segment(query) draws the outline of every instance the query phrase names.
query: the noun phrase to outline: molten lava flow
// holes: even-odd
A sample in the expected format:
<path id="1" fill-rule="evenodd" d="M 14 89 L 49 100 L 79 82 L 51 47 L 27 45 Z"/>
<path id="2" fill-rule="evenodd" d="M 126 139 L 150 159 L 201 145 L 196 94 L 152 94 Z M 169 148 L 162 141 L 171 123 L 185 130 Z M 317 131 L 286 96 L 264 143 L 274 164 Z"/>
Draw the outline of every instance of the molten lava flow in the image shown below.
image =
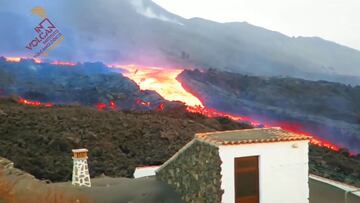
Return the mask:
<path id="1" fill-rule="evenodd" d="M 261 123 L 256 121 L 249 117 L 236 115 L 222 112 L 210 108 L 198 106 L 187 106 L 187 111 L 195 113 L 199 113 L 207 116 L 208 117 L 214 118 L 219 117 L 227 117 L 232 120 L 237 121 L 242 121 L 247 122 L 254 126 L 258 126 L 262 124 Z"/>
<path id="2" fill-rule="evenodd" d="M 28 105 L 26 106 L 42 107 L 47 107 L 49 108 L 55 106 L 51 103 L 44 103 L 37 101 L 33 101 L 27 100 L 23 98 L 20 98 L 18 101 L 19 104 Z"/>
<path id="3" fill-rule="evenodd" d="M 316 145 L 322 147 L 324 147 L 330 149 L 334 151 L 339 151 L 340 149 L 341 148 L 325 140 L 318 138 L 311 137 L 313 138 L 310 140 L 311 144 Z"/>
<path id="4" fill-rule="evenodd" d="M 323 147 L 330 149 L 334 151 L 339 151 L 340 149 L 341 148 L 335 145 L 330 142 L 320 138 L 317 136 L 305 131 L 305 127 L 298 123 L 291 122 L 285 121 L 287 122 L 283 121 L 281 122 L 273 122 L 272 125 L 276 125 L 287 131 L 299 134 L 308 135 L 306 136 L 310 136 L 313 138 L 309 141 L 313 144 L 318 146 Z"/>
<path id="5" fill-rule="evenodd" d="M 160 94 L 161 96 L 170 101 L 180 101 L 186 104 L 188 112 L 199 113 L 209 117 L 227 117 L 236 121 L 243 121 L 248 122 L 255 126 L 259 126 L 270 127 L 275 126 L 294 133 L 312 136 L 311 143 L 318 146 L 327 148 L 336 151 L 340 149 L 339 147 L 325 140 L 321 139 L 317 136 L 303 130 L 306 127 L 299 125 L 301 124 L 286 122 L 274 122 L 274 121 L 267 123 L 257 121 L 250 117 L 236 115 L 223 112 L 213 109 L 205 107 L 199 98 L 185 90 L 181 84 L 176 78 L 183 70 L 181 69 L 168 69 L 156 67 L 149 67 L 133 65 L 108 65 L 112 68 L 121 68 L 127 70 L 128 72 L 124 74 L 138 84 L 141 90 L 153 90 Z M 51 107 L 54 105 L 50 103 L 43 103 L 35 101 L 31 101 L 21 98 L 18 103 L 31 106 L 38 106 Z M 115 101 L 110 101 L 109 104 L 101 103 L 96 104 L 96 108 L 99 110 L 110 109 L 116 109 L 117 107 Z M 23 59 L 30 59 L 25 57 L 5 57 L 6 62 L 19 62 Z M 50 64 L 56 65 L 73 66 L 77 64 L 73 62 L 55 61 Z M 151 103 L 139 99 L 135 102 L 139 105 L 150 106 Z M 162 103 L 155 109 L 158 111 L 163 111 L 166 105 Z M 32 59 L 37 63 L 43 63 L 38 59 Z"/>
<path id="6" fill-rule="evenodd" d="M 142 90 L 153 90 L 157 92 L 166 99 L 172 101 L 181 101 L 186 103 L 188 112 L 199 113 L 208 117 L 227 117 L 236 121 L 245 121 L 255 126 L 274 127 L 279 127 L 287 131 L 312 137 L 310 142 L 315 145 L 337 151 L 341 148 L 325 140 L 318 138 L 319 137 L 303 130 L 305 128 L 299 124 L 294 124 L 287 122 L 273 122 L 265 123 L 257 121 L 250 117 L 236 115 L 223 112 L 213 109 L 205 107 L 200 100 L 196 96 L 191 94 L 184 89 L 181 84 L 181 83 L 175 79 L 183 71 L 179 69 L 167 69 L 155 67 L 148 67 L 132 65 L 128 65 L 126 66 L 114 66 L 123 68 L 129 71 L 125 75 L 136 82 Z M 164 105 L 160 105 L 156 110 L 163 110 Z"/>
<path id="7" fill-rule="evenodd" d="M 281 122 L 272 122 L 266 123 L 257 121 L 249 117 L 244 116 L 240 116 L 222 112 L 218 111 L 214 109 L 204 108 L 196 106 L 195 107 L 191 106 L 188 106 L 187 109 L 190 112 L 203 114 L 203 115 L 214 118 L 215 117 L 227 117 L 233 120 L 238 121 L 244 121 L 249 123 L 254 126 L 273 127 L 279 127 L 284 130 L 294 133 L 308 136 L 312 137 L 310 141 L 312 144 L 330 149 L 334 151 L 339 151 L 341 148 L 335 145 L 330 142 L 320 138 L 317 136 L 303 130 L 305 127 L 297 123 L 292 123 L 283 121 Z"/>
<path id="8" fill-rule="evenodd" d="M 167 100 L 172 101 L 180 101 L 184 103 L 189 106 L 203 106 L 200 100 L 185 90 L 182 86 L 175 78 L 183 71 L 180 69 L 166 69 L 155 67 L 148 67 L 133 65 L 128 65 L 122 66 L 112 66 L 115 67 L 120 67 L 129 71 L 123 75 L 130 78 L 138 84 L 141 90 L 152 90 L 158 93 Z"/>

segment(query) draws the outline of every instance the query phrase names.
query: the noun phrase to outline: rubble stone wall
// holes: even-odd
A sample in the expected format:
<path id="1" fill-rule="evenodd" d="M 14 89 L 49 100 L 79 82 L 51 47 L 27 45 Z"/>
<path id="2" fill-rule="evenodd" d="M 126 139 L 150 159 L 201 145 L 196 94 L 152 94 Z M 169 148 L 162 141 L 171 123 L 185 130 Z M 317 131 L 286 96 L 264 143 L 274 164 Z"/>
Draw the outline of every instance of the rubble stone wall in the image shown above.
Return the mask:
<path id="1" fill-rule="evenodd" d="M 221 190 L 221 161 L 219 156 L 217 147 L 197 140 L 194 140 L 186 146 L 160 168 L 157 172 L 157 178 L 162 181 L 174 187 L 177 192 L 185 202 L 193 203 L 220 203 L 222 198 L 223 190 Z"/>

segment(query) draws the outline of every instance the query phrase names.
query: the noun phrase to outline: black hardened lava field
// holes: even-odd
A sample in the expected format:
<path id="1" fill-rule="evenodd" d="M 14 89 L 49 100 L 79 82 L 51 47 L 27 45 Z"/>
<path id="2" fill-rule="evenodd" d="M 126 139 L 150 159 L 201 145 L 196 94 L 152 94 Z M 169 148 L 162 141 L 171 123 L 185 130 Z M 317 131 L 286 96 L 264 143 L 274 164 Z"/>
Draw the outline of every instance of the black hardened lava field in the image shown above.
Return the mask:
<path id="1" fill-rule="evenodd" d="M 131 177 L 136 166 L 147 165 L 160 165 L 169 158 L 184 145 L 192 139 L 195 133 L 212 131 L 250 128 L 253 127 L 245 123 L 237 123 L 225 118 L 207 118 L 201 115 L 190 113 L 180 108 L 162 112 L 148 111 L 144 112 L 124 111 L 99 111 L 94 108 L 78 106 L 54 106 L 50 108 L 25 106 L 18 104 L 16 98 L 0 98 L 0 155 L 13 161 L 15 166 L 28 172 L 40 179 L 48 179 L 52 181 L 63 181 L 70 180 L 72 172 L 71 148 L 85 147 L 89 149 L 89 162 L 90 172 L 93 177 L 103 174 L 111 176 L 122 176 Z M 310 172 L 322 176 L 360 186 L 360 156 L 352 156 L 346 151 L 335 152 L 325 148 L 310 146 Z"/>

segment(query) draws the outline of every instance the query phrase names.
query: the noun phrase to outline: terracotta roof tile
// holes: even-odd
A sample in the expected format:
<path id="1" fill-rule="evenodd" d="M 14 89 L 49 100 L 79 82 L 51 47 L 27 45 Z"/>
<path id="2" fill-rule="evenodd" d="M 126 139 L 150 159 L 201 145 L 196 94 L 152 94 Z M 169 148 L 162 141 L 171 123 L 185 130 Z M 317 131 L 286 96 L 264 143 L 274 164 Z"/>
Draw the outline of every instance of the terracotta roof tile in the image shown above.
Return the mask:
<path id="1" fill-rule="evenodd" d="M 275 142 L 292 141 L 308 140 L 312 138 L 305 135 L 297 134 L 286 131 L 279 128 L 256 128 L 254 129 L 239 130 L 227 131 L 221 131 L 205 133 L 199 133 L 195 135 L 195 138 L 202 141 L 217 145 L 236 145 L 240 144 L 261 143 Z"/>

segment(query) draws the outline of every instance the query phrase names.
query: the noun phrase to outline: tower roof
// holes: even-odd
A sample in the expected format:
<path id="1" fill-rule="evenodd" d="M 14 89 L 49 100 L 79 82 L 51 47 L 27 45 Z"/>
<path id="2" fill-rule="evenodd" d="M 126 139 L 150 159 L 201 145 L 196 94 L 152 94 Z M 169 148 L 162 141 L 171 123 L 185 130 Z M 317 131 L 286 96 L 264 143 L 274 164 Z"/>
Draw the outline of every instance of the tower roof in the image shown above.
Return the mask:
<path id="1" fill-rule="evenodd" d="M 253 129 L 238 130 L 226 131 L 221 131 L 206 133 L 199 133 L 195 135 L 195 138 L 202 141 L 212 144 L 219 145 L 235 145 L 257 143 L 282 142 L 285 141 L 292 141 L 309 140 L 311 137 L 305 135 L 297 134 L 286 131 L 279 128 L 257 128 Z"/>
<path id="2" fill-rule="evenodd" d="M 73 149 L 72 152 L 75 153 L 84 152 L 88 152 L 88 150 L 84 148 L 80 149 Z"/>

